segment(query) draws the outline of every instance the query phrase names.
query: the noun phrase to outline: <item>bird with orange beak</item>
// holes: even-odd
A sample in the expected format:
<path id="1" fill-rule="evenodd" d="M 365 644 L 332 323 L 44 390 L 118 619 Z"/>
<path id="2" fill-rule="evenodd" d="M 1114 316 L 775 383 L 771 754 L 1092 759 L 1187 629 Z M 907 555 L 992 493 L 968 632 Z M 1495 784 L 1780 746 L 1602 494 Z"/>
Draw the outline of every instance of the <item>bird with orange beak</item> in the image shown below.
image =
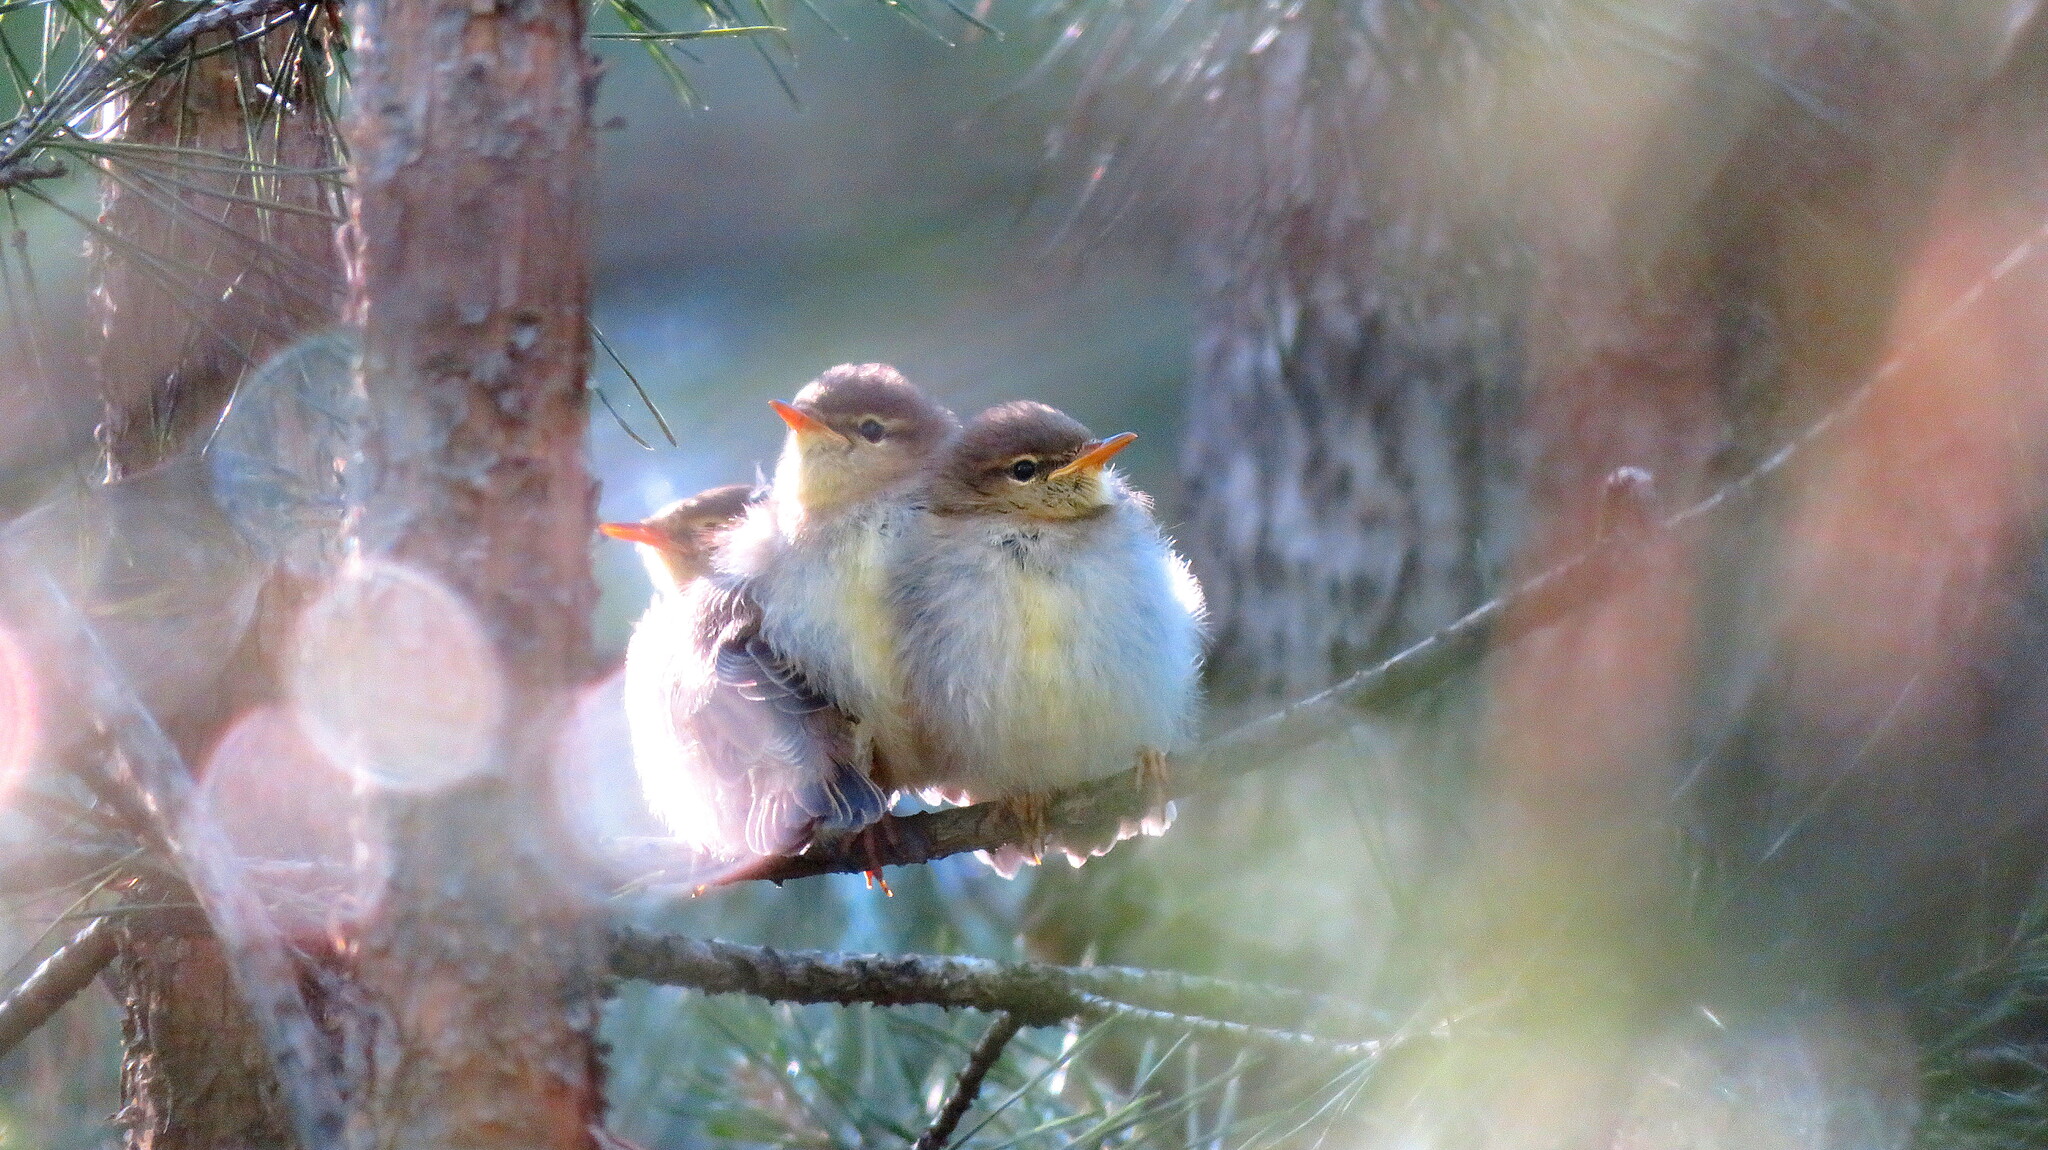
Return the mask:
<path id="1" fill-rule="evenodd" d="M 650 804 L 681 840 L 726 858 L 789 852 L 817 833 L 856 830 L 886 811 L 889 790 L 874 778 L 884 762 L 909 754 L 883 556 L 910 513 L 909 494 L 934 451 L 958 426 L 952 415 L 884 364 L 835 366 L 775 409 L 789 428 L 771 486 L 717 535 L 708 570 L 650 609 L 629 649 L 625 687 L 636 762 Z"/>
<path id="2" fill-rule="evenodd" d="M 1109 844 L 1053 842 L 1044 821 L 1044 796 L 1054 790 L 1137 768 L 1148 811 L 1144 829 L 1157 833 L 1170 816 L 1166 799 L 1166 755 L 1191 740 L 1197 718 L 1204 609 L 1198 584 L 1152 518 L 1150 501 L 1107 466 L 1136 436 L 1093 437 L 1083 425 L 1043 403 L 1017 402 L 990 409 L 971 422 L 933 465 L 915 515 L 893 555 L 891 585 L 907 700 L 926 753 L 892 780 L 955 801 L 1005 800 L 1016 804 L 1034 841 L 988 860 L 1007 876 L 1049 846 L 1061 846 L 1076 862 Z"/>
<path id="3" fill-rule="evenodd" d="M 641 521 L 600 523 L 597 530 L 610 537 L 637 544 L 643 562 L 658 593 L 675 596 L 711 569 L 712 557 L 721 531 L 738 521 L 750 503 L 765 492 L 750 484 L 733 484 L 714 488 L 672 503 Z"/>

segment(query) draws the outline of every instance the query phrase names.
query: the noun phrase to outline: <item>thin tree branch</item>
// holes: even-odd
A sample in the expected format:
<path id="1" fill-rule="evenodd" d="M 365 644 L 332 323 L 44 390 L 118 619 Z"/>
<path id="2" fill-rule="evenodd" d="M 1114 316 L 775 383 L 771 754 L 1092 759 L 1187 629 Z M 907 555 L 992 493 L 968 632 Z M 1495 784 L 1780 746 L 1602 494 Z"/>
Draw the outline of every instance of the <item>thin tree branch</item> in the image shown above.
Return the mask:
<path id="1" fill-rule="evenodd" d="M 611 971 L 616 976 L 712 993 L 737 993 L 775 1001 L 895 1006 L 919 1004 L 1011 1015 L 1020 1026 L 1048 1026 L 1070 1021 L 1124 1020 L 1163 1030 L 1209 1034 L 1275 1050 L 1307 1052 L 1343 1058 L 1377 1057 L 1391 1044 L 1382 1040 L 1344 1041 L 1287 1028 L 1219 1019 L 1216 1014 L 1255 1014 L 1279 999 L 1312 1000 L 1296 992 L 1169 972 L 996 961 L 956 956 L 841 954 L 773 949 L 620 928 L 612 936 Z M 1171 1004 L 1204 1006 L 1203 1012 L 1137 1005 L 1122 1000 L 1125 995 Z"/>
<path id="2" fill-rule="evenodd" d="M 1013 1015 L 1004 1011 L 998 1015 L 975 1047 L 960 1075 L 955 1088 L 932 1123 L 914 1143 L 913 1150 L 945 1150 L 959 1124 L 978 1096 L 986 1076 L 1023 1024 Z"/>
<path id="3" fill-rule="evenodd" d="M 0 168 L 0 190 L 10 189 L 33 181 L 63 177 L 69 173 L 69 168 L 60 160 L 45 160 L 38 158 L 32 158 Z"/>
<path id="4" fill-rule="evenodd" d="M 1238 727 L 1171 763 L 1169 796 L 1185 797 L 1290 761 L 1296 753 L 1343 734 L 1359 721 L 1361 713 L 1385 709 L 1443 684 L 1490 648 L 1564 620 L 1598 600 L 1634 562 L 1671 539 L 1703 530 L 1717 517 L 1748 501 L 1812 446 L 1847 424 L 1920 351 L 1981 300 L 1994 284 L 2038 255 L 2048 236 L 2046 220 L 1930 322 L 1913 334 L 1853 392 L 1750 469 L 1691 506 L 1643 528 L 1609 535 L 1577 555 L 1496 597 L 1384 662 L 1271 714 Z M 984 803 L 966 807 L 883 819 L 855 834 L 813 843 L 802 855 L 767 858 L 720 879 L 721 884 L 759 879 L 777 882 L 832 873 L 859 873 L 1029 841 L 1031 834 L 1008 803 Z M 1049 795 L 1046 813 L 1050 825 L 1085 836 L 1102 835 L 1142 813 L 1143 797 L 1135 770 Z"/>
<path id="5" fill-rule="evenodd" d="M 1186 1031 L 1205 1036 L 1222 1038 L 1249 1045 L 1283 1049 L 1293 1049 L 1339 1057 L 1374 1058 L 1385 1052 L 1388 1044 L 1381 1040 L 1334 1041 L 1312 1034 L 1221 1019 L 1208 1018 L 1152 1009 L 1113 1000 L 1089 992 L 1078 992 L 1077 997 L 1087 1012 L 1079 1017 L 1091 1019 L 1111 1018 L 1148 1024 L 1160 1029 Z"/>
<path id="6" fill-rule="evenodd" d="M 112 918 L 102 916 L 53 953 L 0 1003 L 0 1057 L 4 1057 L 31 1033 L 48 1021 L 61 1007 L 86 988 L 113 959 L 117 948 Z"/>
<path id="7" fill-rule="evenodd" d="M 1644 535 L 1603 542 L 1483 605 L 1384 662 L 1279 711 L 1236 728 L 1171 763 L 1169 796 L 1182 798 L 1287 762 L 1293 754 L 1343 734 L 1359 721 L 1361 712 L 1382 709 L 1436 687 L 1473 662 L 1493 642 L 1505 642 L 1562 620 L 1597 599 L 1620 569 L 1659 539 L 1687 526 L 1705 512 L 1696 507 Z M 815 842 L 801 855 L 768 858 L 719 880 L 724 883 L 761 879 L 776 882 L 833 873 L 859 873 L 890 865 L 915 865 L 962 853 L 1028 841 L 1030 833 L 1009 803 L 984 804 L 884 819 L 855 834 Z M 1143 800 L 1135 770 L 1053 793 L 1046 808 L 1050 825 L 1085 836 L 1102 836 L 1141 813 Z M 1719 493 L 1708 502 L 1717 506 L 1736 497 Z"/>

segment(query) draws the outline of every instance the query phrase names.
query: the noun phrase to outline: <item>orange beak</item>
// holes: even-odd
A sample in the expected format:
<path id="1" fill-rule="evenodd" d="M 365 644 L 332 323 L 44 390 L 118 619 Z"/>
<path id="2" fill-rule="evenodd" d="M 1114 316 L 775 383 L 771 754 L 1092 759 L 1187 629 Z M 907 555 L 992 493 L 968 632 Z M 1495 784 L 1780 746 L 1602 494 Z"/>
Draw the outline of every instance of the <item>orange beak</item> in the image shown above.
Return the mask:
<path id="1" fill-rule="evenodd" d="M 770 407 L 779 415 L 792 431 L 800 436 L 827 435 L 843 441 L 845 437 L 815 417 L 791 405 L 778 400 L 769 400 Z"/>
<path id="2" fill-rule="evenodd" d="M 607 522 L 598 524 L 598 531 L 609 537 L 635 543 L 658 547 L 666 546 L 670 542 L 658 530 L 640 522 Z"/>
<path id="3" fill-rule="evenodd" d="M 1100 469 L 1115 455 L 1138 439 L 1135 433 L 1126 432 L 1096 442 L 1088 447 L 1078 456 L 1067 464 L 1053 471 L 1048 478 L 1055 479 L 1074 473 L 1091 473 Z"/>

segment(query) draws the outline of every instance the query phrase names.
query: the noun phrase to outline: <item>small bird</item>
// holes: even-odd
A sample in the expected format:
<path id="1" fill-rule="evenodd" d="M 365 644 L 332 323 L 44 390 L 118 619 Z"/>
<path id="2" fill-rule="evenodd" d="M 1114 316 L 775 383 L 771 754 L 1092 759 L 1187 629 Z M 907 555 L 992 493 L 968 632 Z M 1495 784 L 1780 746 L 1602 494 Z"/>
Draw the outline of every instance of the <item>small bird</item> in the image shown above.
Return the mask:
<path id="1" fill-rule="evenodd" d="M 884 364 L 835 366 L 787 402 L 771 404 L 790 428 L 770 488 L 745 506 L 737 522 L 716 532 L 709 570 L 674 593 L 657 597 L 629 646 L 625 686 L 636 764 L 651 805 L 681 840 L 721 857 L 786 853 L 818 833 L 856 830 L 885 812 L 889 793 L 875 777 L 883 762 L 910 755 L 909 727 L 894 718 L 902 711 L 883 557 L 909 511 L 908 494 L 937 447 L 958 427 L 954 417 Z"/>
<path id="2" fill-rule="evenodd" d="M 675 594 L 709 571 L 719 532 L 741 518 L 748 505 L 766 492 L 749 483 L 720 486 L 674 502 L 640 521 L 599 523 L 598 530 L 605 535 L 640 545 L 639 550 L 651 581 L 659 592 Z"/>
<path id="3" fill-rule="evenodd" d="M 971 422 L 936 463 L 892 561 L 892 593 L 906 693 L 926 753 L 891 781 L 956 801 L 1009 800 L 1034 834 L 1029 846 L 988 860 L 1007 876 L 1050 845 L 1061 845 L 1075 861 L 1109 844 L 1051 844 L 1045 823 L 1046 793 L 1137 766 L 1147 805 L 1146 830 L 1156 833 L 1167 819 L 1166 754 L 1189 742 L 1197 719 L 1204 611 L 1199 585 L 1153 520 L 1150 501 L 1106 466 L 1136 435 L 1095 439 L 1083 425 L 1051 407 L 1028 401 L 994 407 Z"/>

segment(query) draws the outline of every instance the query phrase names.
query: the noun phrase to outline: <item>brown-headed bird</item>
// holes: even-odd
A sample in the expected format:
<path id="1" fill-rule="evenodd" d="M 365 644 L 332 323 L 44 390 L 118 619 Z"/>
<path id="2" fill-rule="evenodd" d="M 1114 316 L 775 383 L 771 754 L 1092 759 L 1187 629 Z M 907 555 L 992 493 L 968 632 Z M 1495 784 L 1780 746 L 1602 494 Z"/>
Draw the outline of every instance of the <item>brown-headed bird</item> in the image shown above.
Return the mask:
<path id="1" fill-rule="evenodd" d="M 714 488 L 669 504 L 652 515 L 638 521 L 601 523 L 598 531 L 608 536 L 637 544 L 650 578 L 658 593 L 677 594 L 711 569 L 712 558 L 720 533 L 743 515 L 748 504 L 766 492 L 750 484 L 734 484 Z"/>
<path id="2" fill-rule="evenodd" d="M 892 557 L 892 593 L 908 703 L 920 729 L 926 754 L 892 781 L 959 801 L 1007 800 L 1017 804 L 1037 843 L 990 859 L 1006 875 L 1047 845 L 1062 845 L 1075 860 L 1101 844 L 1050 844 L 1042 798 L 1050 791 L 1138 767 L 1149 809 L 1146 829 L 1158 830 L 1165 820 L 1165 755 L 1190 741 L 1197 717 L 1204 609 L 1198 584 L 1153 520 L 1150 501 L 1105 465 L 1136 436 L 1095 439 L 1083 425 L 1043 403 L 1017 402 L 990 409 L 972 421 L 934 464 L 915 515 Z"/>
<path id="3" fill-rule="evenodd" d="M 910 745 L 902 711 L 883 555 L 909 513 L 908 496 L 926 462 L 957 426 L 953 416 L 884 364 L 835 366 L 776 409 L 789 427 L 772 486 L 718 540 L 710 571 L 672 596 L 659 597 L 636 629 L 628 654 L 625 690 L 636 764 L 651 806 L 681 841 L 725 858 L 788 852 L 818 833 L 852 831 L 882 815 L 889 792 L 873 778 L 884 762 L 907 756 Z"/>

